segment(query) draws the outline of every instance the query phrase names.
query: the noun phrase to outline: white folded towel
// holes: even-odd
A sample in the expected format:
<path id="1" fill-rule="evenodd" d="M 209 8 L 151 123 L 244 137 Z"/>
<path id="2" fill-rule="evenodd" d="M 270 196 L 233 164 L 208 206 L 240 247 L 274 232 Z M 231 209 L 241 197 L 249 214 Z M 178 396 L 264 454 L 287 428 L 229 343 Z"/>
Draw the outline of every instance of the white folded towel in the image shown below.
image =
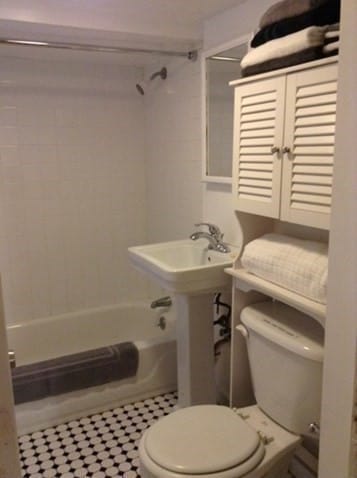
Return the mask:
<path id="1" fill-rule="evenodd" d="M 325 38 L 328 39 L 335 39 L 339 38 L 340 34 L 340 31 L 338 30 L 334 30 L 330 31 L 326 31 L 325 34 Z"/>
<path id="2" fill-rule="evenodd" d="M 245 68 L 269 60 L 293 54 L 309 48 L 319 46 L 324 43 L 324 34 L 327 27 L 310 26 L 295 33 L 290 34 L 283 37 L 271 40 L 256 48 L 250 49 L 241 61 L 241 68 Z"/>
<path id="3" fill-rule="evenodd" d="M 334 51 L 339 49 L 340 45 L 340 41 L 337 41 L 329 43 L 325 45 L 324 45 L 323 49 L 323 53 L 326 54 L 332 53 Z"/>
<path id="4" fill-rule="evenodd" d="M 326 296 L 328 268 L 328 246 L 324 243 L 313 241 L 303 240 L 281 234 L 270 233 L 252 241 L 245 246 L 241 261 L 242 266 L 248 271 L 258 276 L 320 303 L 326 303 Z"/>

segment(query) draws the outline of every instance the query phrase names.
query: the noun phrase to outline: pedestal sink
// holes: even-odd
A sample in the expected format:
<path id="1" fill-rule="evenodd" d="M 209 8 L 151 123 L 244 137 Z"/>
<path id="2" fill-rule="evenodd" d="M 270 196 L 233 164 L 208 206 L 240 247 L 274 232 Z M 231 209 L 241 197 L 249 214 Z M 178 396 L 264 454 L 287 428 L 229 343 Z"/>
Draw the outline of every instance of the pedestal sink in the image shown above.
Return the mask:
<path id="1" fill-rule="evenodd" d="M 230 267 L 238 252 L 237 248 L 229 253 L 225 253 L 209 250 L 207 241 L 203 239 L 193 241 L 188 239 L 133 247 L 129 247 L 129 257 L 135 267 L 147 274 L 162 287 L 171 293 L 177 310 L 177 352 L 178 374 L 178 406 L 181 407 L 205 403 L 215 403 L 216 399 L 214 378 L 213 309 L 213 297 L 214 293 L 230 286 L 231 281 L 228 275 L 224 273 L 224 268 Z"/>

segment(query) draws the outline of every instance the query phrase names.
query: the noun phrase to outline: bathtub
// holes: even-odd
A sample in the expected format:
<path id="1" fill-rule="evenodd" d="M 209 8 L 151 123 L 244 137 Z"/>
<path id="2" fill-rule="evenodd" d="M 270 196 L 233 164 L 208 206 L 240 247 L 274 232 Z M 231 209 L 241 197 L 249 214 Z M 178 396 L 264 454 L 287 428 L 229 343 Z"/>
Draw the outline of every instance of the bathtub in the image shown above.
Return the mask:
<path id="1" fill-rule="evenodd" d="M 31 364 L 124 342 L 133 341 L 139 352 L 138 370 L 135 376 L 101 385 L 21 404 L 16 406 L 17 425 L 19 434 L 27 433 L 63 422 L 109 409 L 127 403 L 177 389 L 175 324 L 173 307 L 151 310 L 147 301 L 143 301 L 61 315 L 8 327 L 8 336 L 9 348 L 15 351 L 18 366 Z"/>

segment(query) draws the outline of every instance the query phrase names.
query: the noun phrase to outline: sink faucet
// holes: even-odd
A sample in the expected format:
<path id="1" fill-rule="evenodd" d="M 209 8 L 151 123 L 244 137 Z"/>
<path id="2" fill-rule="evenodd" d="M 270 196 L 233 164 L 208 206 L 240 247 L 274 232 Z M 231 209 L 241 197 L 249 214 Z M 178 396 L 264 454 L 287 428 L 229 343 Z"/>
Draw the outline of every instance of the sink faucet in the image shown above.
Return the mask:
<path id="1" fill-rule="evenodd" d="M 202 231 L 197 231 L 190 235 L 190 239 L 195 240 L 193 241 L 203 238 L 207 239 L 209 243 L 208 248 L 209 249 L 224 253 L 230 252 L 230 248 L 227 244 L 223 242 L 223 235 L 220 230 L 216 225 L 208 223 L 197 223 L 194 227 L 204 226 L 208 226 L 208 232 Z"/>

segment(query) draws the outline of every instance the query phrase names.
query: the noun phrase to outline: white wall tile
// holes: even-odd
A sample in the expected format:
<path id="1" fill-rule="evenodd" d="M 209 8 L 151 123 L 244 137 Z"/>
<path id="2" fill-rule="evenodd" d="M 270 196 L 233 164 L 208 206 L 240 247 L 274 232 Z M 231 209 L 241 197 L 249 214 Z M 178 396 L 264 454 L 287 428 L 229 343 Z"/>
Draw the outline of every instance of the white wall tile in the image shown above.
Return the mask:
<path id="1" fill-rule="evenodd" d="M 168 78 L 145 96 L 146 112 L 146 142 L 148 158 L 147 178 L 148 198 L 148 238 L 150 242 L 156 242 L 187 237 L 193 229 L 195 223 L 201 219 L 202 211 L 201 163 L 200 102 L 200 84 L 197 80 L 199 69 L 198 63 L 176 60 L 167 64 L 168 72 Z"/>
<path id="2" fill-rule="evenodd" d="M 16 107 L 14 106 L 0 106 L 0 124 L 4 126 L 9 126 L 11 127 L 16 126 L 17 122 L 17 116 Z"/>
<path id="3" fill-rule="evenodd" d="M 144 104 L 135 92 L 136 68 L 107 65 L 73 64 L 57 64 L 47 61 L 8 58 L 3 60 L 0 75 L 0 130 L 1 240 L 2 271 L 6 318 L 10 324 L 86 308 L 112 304 L 131 298 L 147 296 L 147 281 L 131 267 L 127 258 L 127 247 L 133 243 L 146 242 L 146 195 L 144 141 Z"/>
<path id="4" fill-rule="evenodd" d="M 19 143 L 19 137 L 20 135 L 18 129 L 14 126 L 0 126 L 0 144 L 2 147 L 7 146 L 17 146 Z"/>
<path id="5" fill-rule="evenodd" d="M 10 78 L 5 89 L 0 88 L 3 109 L 0 113 L 0 149 L 2 196 L 5 201 L 1 211 L 2 225 L 2 251 L 11 251 L 8 259 L 3 261 L 5 307 L 8 322 L 14 323 L 85 308 L 111 304 L 146 296 L 153 288 L 147 278 L 133 268 L 128 259 L 127 248 L 131 245 L 187 237 L 202 214 L 200 111 L 200 80 L 198 63 L 176 60 L 168 64 L 169 76 L 165 82 L 157 82 L 144 98 L 137 95 L 134 84 L 139 76 L 137 69 L 100 65 L 95 70 L 88 64 L 59 65 L 37 60 L 35 69 L 31 61 L 7 59 L 0 76 Z M 16 264 L 21 255 L 25 269 L 23 274 Z"/>

